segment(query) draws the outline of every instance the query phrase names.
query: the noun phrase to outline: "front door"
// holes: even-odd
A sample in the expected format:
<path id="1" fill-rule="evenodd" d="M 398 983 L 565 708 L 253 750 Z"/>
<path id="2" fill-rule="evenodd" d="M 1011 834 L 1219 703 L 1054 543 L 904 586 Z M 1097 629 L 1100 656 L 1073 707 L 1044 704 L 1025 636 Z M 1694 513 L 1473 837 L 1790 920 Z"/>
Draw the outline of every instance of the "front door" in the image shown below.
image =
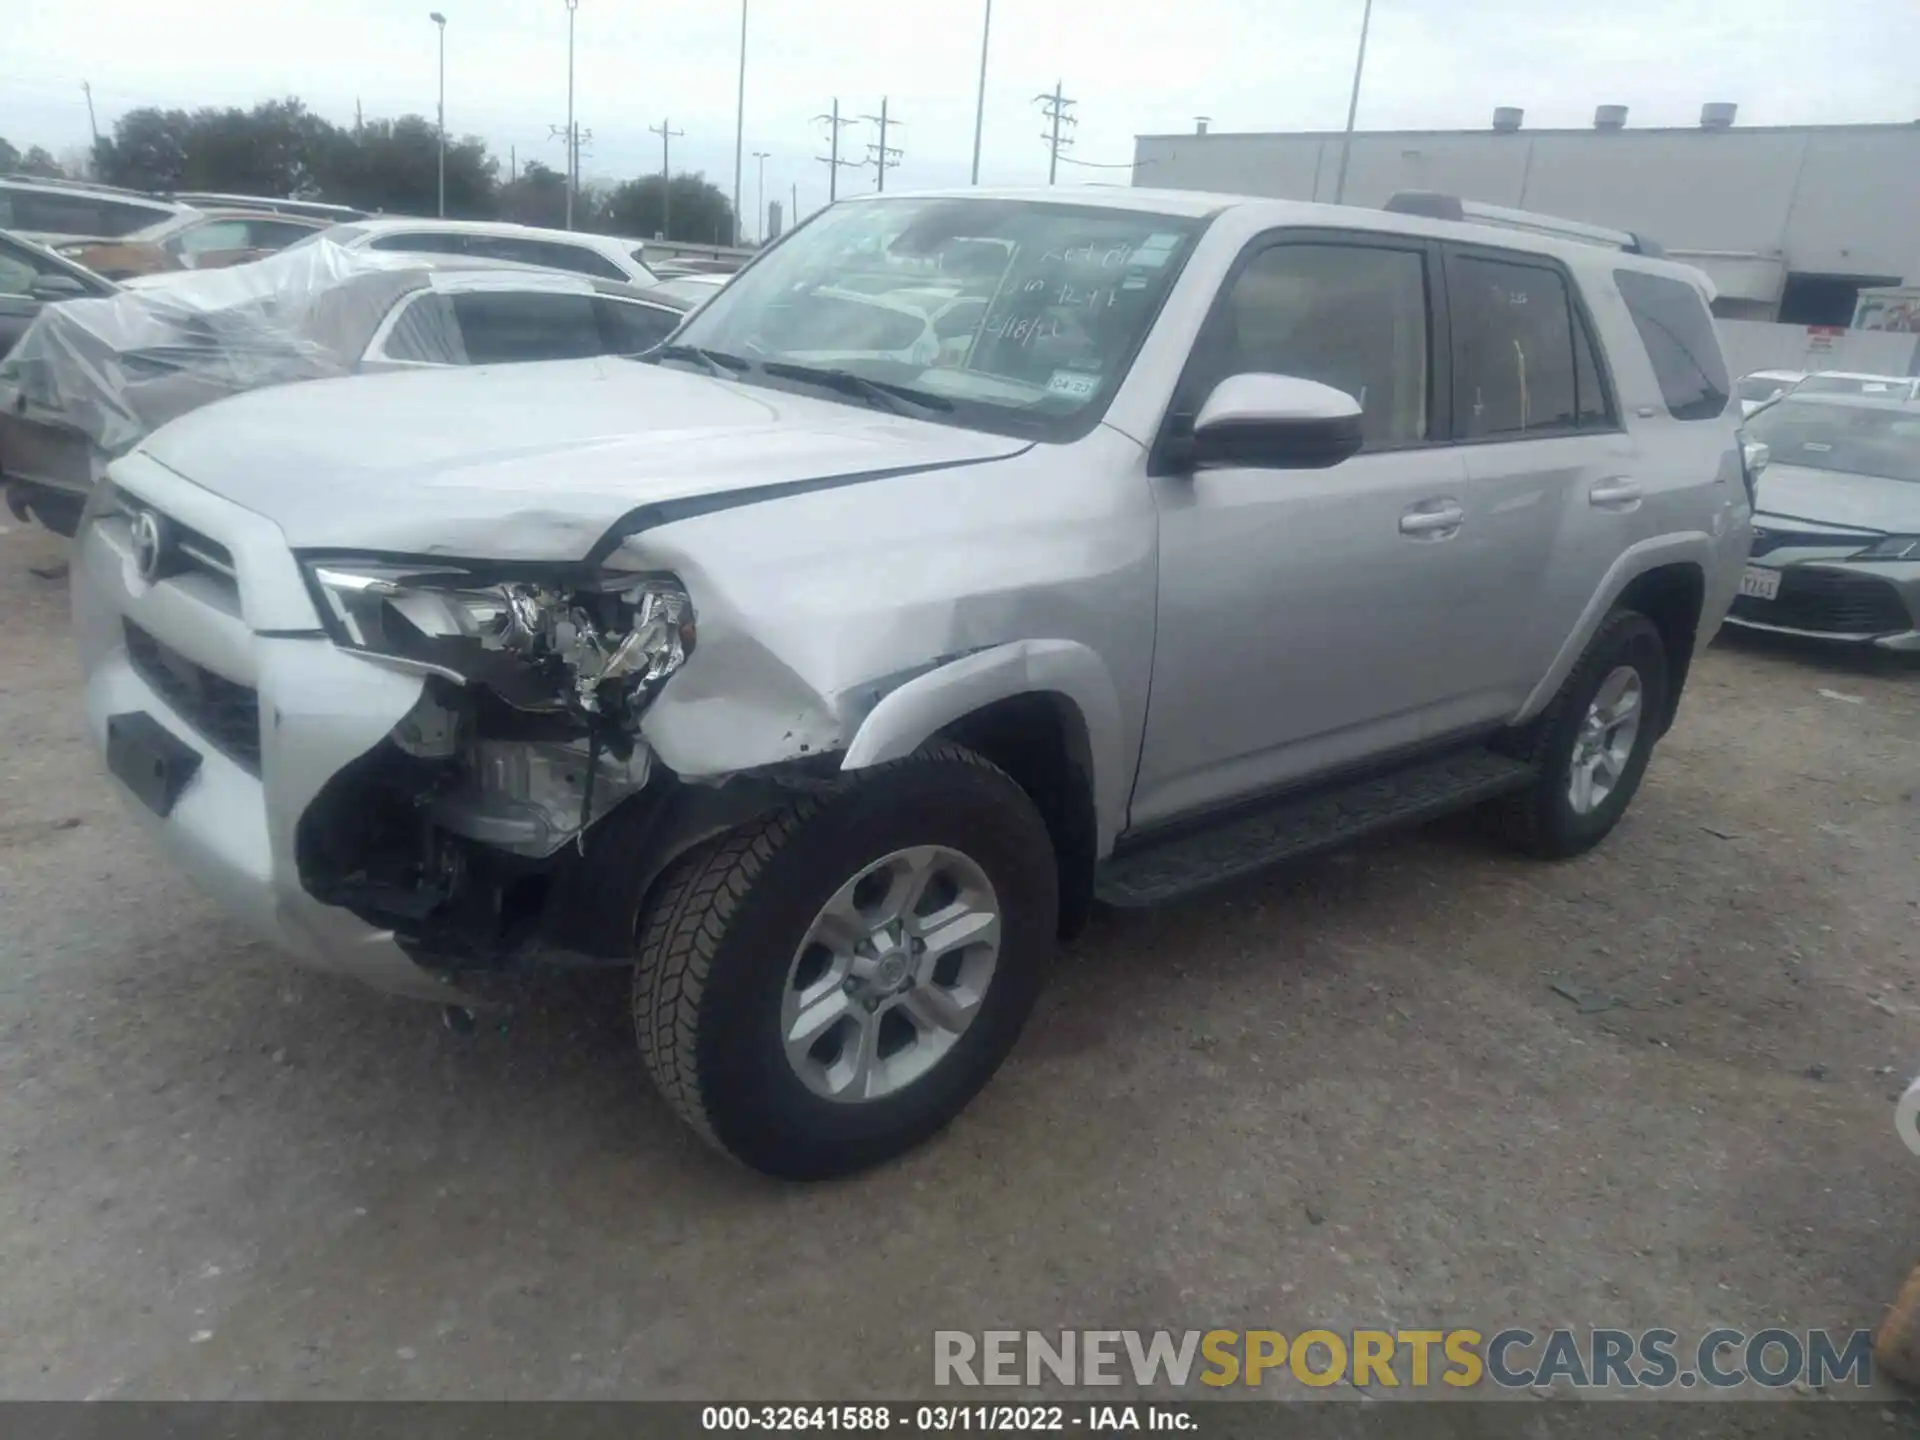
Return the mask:
<path id="1" fill-rule="evenodd" d="M 1153 483 L 1160 512 L 1159 605 L 1151 696 L 1130 824 L 1145 827 L 1426 740 L 1449 703 L 1486 685 L 1502 636 L 1474 633 L 1460 622 L 1463 607 L 1478 608 L 1480 548 L 1464 462 L 1449 441 L 1447 351 L 1439 249 L 1417 238 L 1287 230 L 1249 245 L 1196 343 L 1168 428 L 1177 435 L 1221 378 L 1266 371 L 1319 380 L 1351 393 L 1362 404 L 1365 447 L 1345 464 L 1323 470 L 1159 466 Z"/>

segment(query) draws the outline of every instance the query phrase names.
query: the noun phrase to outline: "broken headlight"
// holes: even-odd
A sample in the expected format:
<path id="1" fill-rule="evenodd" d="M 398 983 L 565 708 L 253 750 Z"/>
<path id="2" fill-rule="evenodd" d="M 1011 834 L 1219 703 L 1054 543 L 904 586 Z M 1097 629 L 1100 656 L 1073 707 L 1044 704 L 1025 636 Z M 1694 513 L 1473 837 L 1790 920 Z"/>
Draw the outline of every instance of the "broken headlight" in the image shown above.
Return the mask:
<path id="1" fill-rule="evenodd" d="M 673 576 L 607 572 L 584 576 L 524 574 L 505 579 L 454 566 L 347 559 L 310 560 L 305 567 L 327 629 L 337 645 L 432 670 L 463 682 L 483 685 L 517 708 L 598 713 L 638 707 L 683 664 L 695 640 L 694 609 L 684 587 Z"/>

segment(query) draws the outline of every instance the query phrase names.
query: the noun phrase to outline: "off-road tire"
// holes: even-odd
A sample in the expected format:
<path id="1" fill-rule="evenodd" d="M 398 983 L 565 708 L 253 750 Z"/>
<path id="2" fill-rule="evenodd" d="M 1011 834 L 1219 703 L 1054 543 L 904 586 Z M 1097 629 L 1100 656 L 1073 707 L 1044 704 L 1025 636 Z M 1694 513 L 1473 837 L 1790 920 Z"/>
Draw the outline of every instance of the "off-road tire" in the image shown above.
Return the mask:
<path id="1" fill-rule="evenodd" d="M 1501 748 L 1536 767 L 1536 778 L 1529 787 L 1494 803 L 1488 811 L 1497 833 L 1518 851 L 1545 859 L 1567 859 L 1590 850 L 1610 833 L 1637 792 L 1669 702 L 1670 668 L 1661 633 L 1649 618 L 1630 609 L 1615 609 L 1605 620 L 1547 708 L 1524 728 L 1507 737 Z M 1598 687 L 1612 670 L 1626 663 L 1640 672 L 1644 713 L 1632 752 L 1619 782 L 1598 807 L 1584 815 L 1575 811 L 1568 794 L 1568 774 L 1579 730 Z"/>
<path id="2" fill-rule="evenodd" d="M 669 868 L 640 916 L 632 1001 L 639 1048 L 649 1074 L 668 1103 L 704 1138 L 751 1168 L 782 1179 L 820 1179 L 864 1169 L 909 1149 L 946 1125 L 986 1083 L 1013 1046 L 1037 996 L 1042 966 L 1054 943 L 1058 906 L 1056 865 L 1044 822 L 1028 796 L 1005 773 L 972 751 L 942 743 L 887 765 L 848 776 L 840 785 L 704 842 Z M 822 904 L 863 866 L 900 848 L 937 843 L 963 852 L 985 871 L 998 897 L 1002 927 L 998 963 L 978 1014 L 937 1067 L 892 1096 L 860 1104 L 835 1103 L 812 1093 L 792 1071 L 779 1039 L 780 1001 L 793 955 Z"/>

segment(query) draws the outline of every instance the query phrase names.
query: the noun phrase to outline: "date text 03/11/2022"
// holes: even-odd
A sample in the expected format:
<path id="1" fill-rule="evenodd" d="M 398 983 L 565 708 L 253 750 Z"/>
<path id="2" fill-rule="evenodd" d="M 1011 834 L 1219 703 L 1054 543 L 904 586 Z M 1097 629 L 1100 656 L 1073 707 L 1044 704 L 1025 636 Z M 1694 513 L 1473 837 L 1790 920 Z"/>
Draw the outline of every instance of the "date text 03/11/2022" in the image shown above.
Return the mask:
<path id="1" fill-rule="evenodd" d="M 1193 1410 L 1170 1405 L 1130 1404 L 933 1404 L 886 1403 L 855 1405 L 716 1405 L 701 1408 L 701 1430 L 750 1434 L 816 1432 L 944 1434 L 949 1433 L 1004 1434 L 1038 1432 L 1109 1434 L 1132 1431 L 1191 1432 L 1199 1428 Z"/>

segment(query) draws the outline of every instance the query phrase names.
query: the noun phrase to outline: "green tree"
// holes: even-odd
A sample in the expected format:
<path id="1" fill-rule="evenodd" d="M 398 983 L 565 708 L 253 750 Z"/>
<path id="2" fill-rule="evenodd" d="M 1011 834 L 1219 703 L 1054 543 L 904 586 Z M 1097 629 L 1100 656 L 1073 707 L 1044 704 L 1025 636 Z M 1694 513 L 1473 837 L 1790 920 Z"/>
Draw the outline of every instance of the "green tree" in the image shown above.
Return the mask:
<path id="1" fill-rule="evenodd" d="M 566 175 L 538 161 L 530 161 L 516 178 L 501 186 L 497 199 L 496 212 L 500 218 L 534 226 L 559 227 L 564 223 L 566 211 Z"/>
<path id="2" fill-rule="evenodd" d="M 3 137 L 0 137 L 0 173 L 9 173 L 17 171 L 21 160 L 20 152 Z"/>
<path id="3" fill-rule="evenodd" d="M 95 168 L 103 180 L 150 190 L 200 189 L 266 195 L 311 195 L 317 188 L 316 162 L 338 132 L 329 122 L 313 114 L 296 98 L 258 103 L 251 110 L 204 108 L 191 112 L 147 107 L 128 112 L 116 122 L 113 136 L 95 143 Z"/>
<path id="4" fill-rule="evenodd" d="M 19 173 L 50 178 L 64 178 L 66 173 L 46 148 L 36 145 L 30 147 L 16 163 Z"/>
<path id="5" fill-rule="evenodd" d="M 352 131 L 334 131 L 316 167 L 319 193 L 326 199 L 378 212 L 421 215 L 435 214 L 438 190 L 438 135 L 434 124 L 419 115 L 407 115 L 393 121 L 372 120 Z M 469 136 L 448 143 L 446 155 L 446 196 L 448 216 L 489 219 L 495 212 L 498 164 L 479 137 Z"/>
<path id="6" fill-rule="evenodd" d="M 657 238 L 705 243 L 727 243 L 732 237 L 733 211 L 727 196 L 700 173 L 673 175 L 670 186 L 663 187 L 661 175 L 650 174 L 617 185 L 608 198 L 602 223 L 608 230 L 642 239 Z"/>

